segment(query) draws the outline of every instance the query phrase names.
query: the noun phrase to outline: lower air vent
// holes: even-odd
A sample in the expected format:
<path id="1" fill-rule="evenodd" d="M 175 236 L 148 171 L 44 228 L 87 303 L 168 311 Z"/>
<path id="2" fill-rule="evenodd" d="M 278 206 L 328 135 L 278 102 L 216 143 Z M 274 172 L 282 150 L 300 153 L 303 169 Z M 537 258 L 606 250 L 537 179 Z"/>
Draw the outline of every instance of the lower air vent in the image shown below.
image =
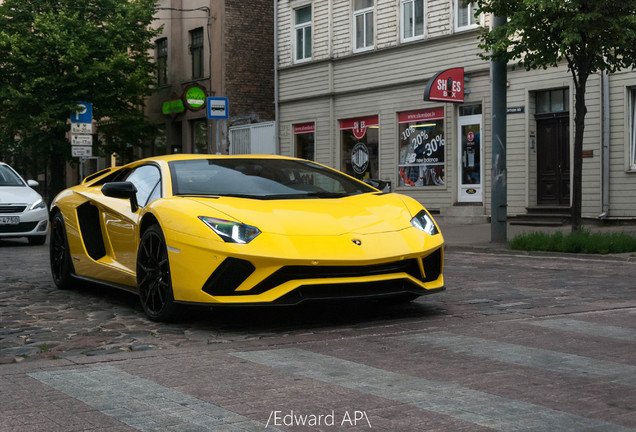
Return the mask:
<path id="1" fill-rule="evenodd" d="M 226 258 L 216 269 L 203 286 L 203 291 L 211 295 L 223 296 L 241 294 L 246 293 L 236 293 L 235 290 L 255 271 L 255 267 L 248 261 L 235 258 Z"/>

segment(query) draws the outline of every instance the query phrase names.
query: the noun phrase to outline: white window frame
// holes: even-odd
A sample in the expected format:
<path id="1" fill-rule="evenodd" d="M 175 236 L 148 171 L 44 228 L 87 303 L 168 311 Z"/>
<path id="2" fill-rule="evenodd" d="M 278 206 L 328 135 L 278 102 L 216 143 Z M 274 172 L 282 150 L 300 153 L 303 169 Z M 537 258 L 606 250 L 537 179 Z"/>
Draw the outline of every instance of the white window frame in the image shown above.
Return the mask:
<path id="1" fill-rule="evenodd" d="M 312 60 L 313 50 L 313 8 L 311 4 L 304 4 L 301 6 L 293 8 L 293 18 L 294 22 L 293 35 L 293 58 L 295 63 L 300 63 L 310 61 Z M 298 34 L 298 30 L 302 31 L 303 39 L 307 38 L 309 32 L 310 46 L 310 52 L 308 56 L 305 49 L 306 45 L 302 45 L 303 56 L 298 58 L 298 47 L 299 41 Z M 298 23 L 296 21 L 296 11 L 309 7 L 310 9 L 310 18 L 308 22 Z"/>
<path id="2" fill-rule="evenodd" d="M 455 27 L 456 31 L 461 31 L 473 29 L 479 27 L 480 23 L 480 17 L 474 17 L 474 14 L 477 7 L 477 2 L 468 0 L 455 0 Z M 460 10 L 467 10 L 468 17 L 468 21 L 469 21 L 467 25 L 460 26 L 459 19 Z M 462 7 L 461 8 L 462 4 L 466 4 L 466 7 Z"/>
<path id="3" fill-rule="evenodd" d="M 630 171 L 636 171 L 636 88 L 633 87 L 628 89 L 629 91 L 629 128 L 630 128 L 628 133 L 629 137 L 628 142 L 629 140 L 629 162 L 628 164 Z"/>
<path id="4" fill-rule="evenodd" d="M 400 37 L 403 42 L 418 40 L 424 38 L 426 33 L 426 0 L 405 0 L 401 0 L 400 7 L 401 26 Z M 415 34 L 415 20 L 411 22 L 407 22 L 405 12 L 410 9 L 411 15 L 415 19 L 415 3 L 418 1 L 422 1 L 422 34 Z M 405 31 L 410 28 L 411 36 L 405 36 Z"/>
<path id="5" fill-rule="evenodd" d="M 353 23 L 352 27 L 353 31 L 352 39 L 353 43 L 353 52 L 362 52 L 372 50 L 375 48 L 375 0 L 372 0 L 374 4 L 370 7 L 356 9 L 357 0 L 353 0 Z M 366 44 L 368 30 L 367 27 L 367 14 L 371 14 L 372 27 L 371 29 L 372 43 L 359 48 L 357 45 L 357 18 L 362 15 L 363 19 L 363 38 Z"/>

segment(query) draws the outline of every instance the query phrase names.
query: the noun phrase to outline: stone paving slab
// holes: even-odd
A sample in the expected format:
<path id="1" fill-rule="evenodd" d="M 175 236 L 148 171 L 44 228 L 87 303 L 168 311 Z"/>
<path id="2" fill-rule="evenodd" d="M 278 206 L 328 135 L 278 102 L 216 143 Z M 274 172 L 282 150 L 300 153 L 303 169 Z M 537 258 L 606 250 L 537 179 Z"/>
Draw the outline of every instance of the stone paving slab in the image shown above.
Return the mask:
<path id="1" fill-rule="evenodd" d="M 10 257 L 16 265 L 2 269 L 4 278 L 0 278 L 0 383 L 0 431 L 264 430 L 275 428 L 286 431 L 348 430 L 415 431 L 636 430 L 636 389 L 633 382 L 636 318 L 636 263 L 626 260 L 449 250 L 446 255 L 446 292 L 405 305 L 333 304 L 298 308 L 231 309 L 195 312 L 181 322 L 168 325 L 146 321 L 135 297 L 92 285 L 72 292 L 53 289 L 48 272 L 46 248 L 0 244 L 0 262 Z M 101 377 L 91 384 L 86 378 L 94 373 Z"/>

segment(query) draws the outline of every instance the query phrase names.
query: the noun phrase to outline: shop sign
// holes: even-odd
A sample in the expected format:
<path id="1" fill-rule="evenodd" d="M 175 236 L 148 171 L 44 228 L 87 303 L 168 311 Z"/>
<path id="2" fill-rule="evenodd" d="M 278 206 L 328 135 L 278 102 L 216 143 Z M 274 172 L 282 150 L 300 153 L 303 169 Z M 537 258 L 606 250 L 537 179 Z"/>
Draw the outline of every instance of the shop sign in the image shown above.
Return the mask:
<path id="1" fill-rule="evenodd" d="M 428 81 L 424 94 L 424 101 L 439 101 L 459 103 L 464 103 L 464 67 L 454 68 L 440 72 Z"/>
<path id="2" fill-rule="evenodd" d="M 440 120 L 444 119 L 444 107 L 438 107 L 429 109 L 412 111 L 408 112 L 402 112 L 398 114 L 398 123 L 402 124 L 409 123 L 425 121 Z"/>
<path id="3" fill-rule="evenodd" d="M 311 122 L 313 123 L 309 123 L 297 124 L 293 125 L 293 131 L 294 135 L 313 133 L 315 132 L 315 123 Z"/>
<path id="4" fill-rule="evenodd" d="M 185 107 L 181 99 L 175 99 L 177 100 L 172 100 L 164 102 L 162 106 L 162 113 L 165 115 L 171 115 L 181 113 L 185 111 Z"/>
<path id="5" fill-rule="evenodd" d="M 366 133 L 368 127 L 378 127 L 379 125 L 378 116 L 369 116 L 353 119 L 340 120 L 340 130 L 352 130 L 354 137 L 359 140 L 363 139 Z"/>
<path id="6" fill-rule="evenodd" d="M 184 104 L 186 108 L 192 111 L 196 111 L 200 110 L 204 108 L 206 104 L 206 95 L 207 93 L 205 88 L 201 86 L 197 85 L 191 85 L 185 89 L 182 99 Z"/>

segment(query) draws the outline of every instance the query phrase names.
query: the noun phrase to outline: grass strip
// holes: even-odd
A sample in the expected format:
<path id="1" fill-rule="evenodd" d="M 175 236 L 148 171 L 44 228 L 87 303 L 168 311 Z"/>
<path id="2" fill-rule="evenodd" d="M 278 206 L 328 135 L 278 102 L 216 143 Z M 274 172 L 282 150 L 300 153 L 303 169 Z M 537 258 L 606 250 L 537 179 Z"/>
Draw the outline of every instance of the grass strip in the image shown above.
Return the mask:
<path id="1" fill-rule="evenodd" d="M 531 251 L 544 251 L 574 253 L 591 254 L 612 254 L 636 252 L 636 237 L 623 232 L 609 233 L 592 233 L 587 230 L 582 230 L 578 232 L 571 232 L 566 234 L 559 232 L 550 234 L 538 232 L 523 234 L 515 236 L 508 244 L 509 248 L 514 250 Z"/>

